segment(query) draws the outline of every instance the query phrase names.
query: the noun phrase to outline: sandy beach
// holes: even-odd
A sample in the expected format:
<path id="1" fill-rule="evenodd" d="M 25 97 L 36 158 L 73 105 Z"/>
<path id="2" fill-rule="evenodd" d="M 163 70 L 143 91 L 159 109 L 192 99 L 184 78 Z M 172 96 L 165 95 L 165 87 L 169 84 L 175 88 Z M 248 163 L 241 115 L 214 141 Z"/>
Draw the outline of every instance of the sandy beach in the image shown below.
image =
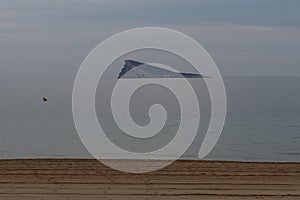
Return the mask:
<path id="1" fill-rule="evenodd" d="M 300 163 L 254 163 L 211 161 L 177 161 L 168 167 L 158 171 L 144 174 L 129 174 L 117 171 L 107 167 L 96 160 L 80 159 L 26 159 L 22 160 L 0 160 L 0 199 L 6 200 L 31 199 L 53 199 L 57 200 L 62 199 L 132 199 L 234 199 L 300 199 Z M 126 164 L 126 160 L 117 162 L 120 164 Z M 141 165 L 144 163 L 138 160 L 136 165 Z"/>

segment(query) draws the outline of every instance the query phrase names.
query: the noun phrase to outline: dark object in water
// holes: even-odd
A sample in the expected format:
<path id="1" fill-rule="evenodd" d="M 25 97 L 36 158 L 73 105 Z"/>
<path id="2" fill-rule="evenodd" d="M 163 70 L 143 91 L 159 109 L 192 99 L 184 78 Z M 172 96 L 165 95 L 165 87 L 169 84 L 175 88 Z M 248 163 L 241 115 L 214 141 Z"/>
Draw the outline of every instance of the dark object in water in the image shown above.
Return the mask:
<path id="1" fill-rule="evenodd" d="M 168 70 L 154 66 L 132 60 L 125 60 L 125 64 L 120 73 L 119 74 L 118 79 L 123 78 L 203 78 L 205 77 L 200 74 L 186 73 L 178 73 Z"/>
<path id="2" fill-rule="evenodd" d="M 42 97 L 43 102 L 47 102 L 48 100 L 48 98 L 44 97 Z"/>

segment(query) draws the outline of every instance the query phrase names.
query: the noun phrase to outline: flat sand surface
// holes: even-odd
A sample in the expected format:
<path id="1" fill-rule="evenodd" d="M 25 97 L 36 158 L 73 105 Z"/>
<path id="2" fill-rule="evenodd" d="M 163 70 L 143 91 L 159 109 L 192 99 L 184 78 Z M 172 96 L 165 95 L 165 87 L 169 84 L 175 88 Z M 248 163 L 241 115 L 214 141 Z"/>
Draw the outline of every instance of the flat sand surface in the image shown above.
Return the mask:
<path id="1" fill-rule="evenodd" d="M 105 199 L 126 199 L 130 200 L 145 199 L 160 199 L 164 200 L 175 199 L 218 199 L 234 199 L 238 200 L 251 199 L 265 199 L 269 200 L 280 199 L 288 199 L 295 200 L 300 199 L 300 163 L 253 163 L 231 162 L 209 161 L 177 161 L 168 167 L 158 171 L 144 174 L 129 174 L 111 169 L 103 165 L 98 160 L 78 159 L 27 159 L 25 160 L 0 160 L 0 199 L 3 200 L 28 200 L 41 199 L 46 200 L 51 199 L 55 200 L 66 199 L 74 200 Z M 119 165 L 126 164 L 127 160 L 117 161 Z M 143 161 L 136 161 L 136 165 L 143 165 Z"/>

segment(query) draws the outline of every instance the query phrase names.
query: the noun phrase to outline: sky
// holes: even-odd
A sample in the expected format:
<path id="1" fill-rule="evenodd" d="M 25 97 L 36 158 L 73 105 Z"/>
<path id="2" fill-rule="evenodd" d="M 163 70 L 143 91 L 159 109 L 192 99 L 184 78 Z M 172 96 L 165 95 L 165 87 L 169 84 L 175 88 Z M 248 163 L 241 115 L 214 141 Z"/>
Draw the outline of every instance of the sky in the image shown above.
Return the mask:
<path id="1" fill-rule="evenodd" d="M 192 37 L 205 47 L 218 66 L 223 76 L 300 76 L 300 1 L 294 0 L 190 0 L 183 1 L 179 0 L 150 1 L 144 0 L 88 0 L 84 1 L 78 0 L 0 0 L 0 78 L 19 79 L 74 79 L 82 61 L 97 44 L 114 34 L 132 28 L 151 26 L 171 28 L 182 32 Z"/>

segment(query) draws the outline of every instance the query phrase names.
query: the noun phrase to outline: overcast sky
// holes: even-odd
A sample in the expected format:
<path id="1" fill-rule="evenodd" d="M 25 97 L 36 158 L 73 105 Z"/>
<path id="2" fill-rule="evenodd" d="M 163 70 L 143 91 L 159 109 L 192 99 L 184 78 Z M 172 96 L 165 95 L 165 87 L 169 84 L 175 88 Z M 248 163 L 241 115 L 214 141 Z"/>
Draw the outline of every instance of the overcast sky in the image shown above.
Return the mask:
<path id="1" fill-rule="evenodd" d="M 97 1 L 89 0 L 18 0 L 1 0 L 0 8 L 0 78 L 74 78 L 75 74 L 86 55 L 100 42 L 113 34 L 132 28 L 148 26 L 155 26 L 171 28 L 182 32 L 194 38 L 206 48 L 213 58 L 224 76 L 300 76 L 300 1 L 294 0 L 194 0 L 170 0 L 158 1 L 136 0 L 101 0 Z"/>

